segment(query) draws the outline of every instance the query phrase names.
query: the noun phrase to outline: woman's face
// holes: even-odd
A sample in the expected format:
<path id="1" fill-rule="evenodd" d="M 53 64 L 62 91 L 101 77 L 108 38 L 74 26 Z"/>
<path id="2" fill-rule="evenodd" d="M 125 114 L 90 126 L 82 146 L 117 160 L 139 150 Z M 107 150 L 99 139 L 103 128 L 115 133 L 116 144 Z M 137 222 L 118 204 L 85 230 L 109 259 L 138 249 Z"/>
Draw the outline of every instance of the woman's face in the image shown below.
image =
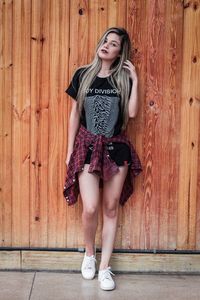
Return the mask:
<path id="1" fill-rule="evenodd" d="M 97 55 L 98 53 L 99 58 L 103 59 L 101 60 L 106 60 L 112 62 L 114 62 L 119 55 L 120 54 L 121 46 L 121 38 L 115 33 L 109 33 L 106 37 L 102 45 L 98 50 Z"/>

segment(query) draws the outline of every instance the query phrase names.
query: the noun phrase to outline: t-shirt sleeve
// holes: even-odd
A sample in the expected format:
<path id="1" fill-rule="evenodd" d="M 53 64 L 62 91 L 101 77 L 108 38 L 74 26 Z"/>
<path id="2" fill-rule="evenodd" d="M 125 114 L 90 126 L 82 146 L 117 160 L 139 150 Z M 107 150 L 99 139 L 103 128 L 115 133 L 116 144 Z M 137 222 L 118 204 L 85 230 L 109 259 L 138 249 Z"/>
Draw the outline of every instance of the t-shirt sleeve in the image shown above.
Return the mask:
<path id="1" fill-rule="evenodd" d="M 80 83 L 80 75 L 83 69 L 82 67 L 82 69 L 78 69 L 74 74 L 72 79 L 69 85 L 66 89 L 65 92 L 74 99 L 77 100 L 77 96 Z"/>

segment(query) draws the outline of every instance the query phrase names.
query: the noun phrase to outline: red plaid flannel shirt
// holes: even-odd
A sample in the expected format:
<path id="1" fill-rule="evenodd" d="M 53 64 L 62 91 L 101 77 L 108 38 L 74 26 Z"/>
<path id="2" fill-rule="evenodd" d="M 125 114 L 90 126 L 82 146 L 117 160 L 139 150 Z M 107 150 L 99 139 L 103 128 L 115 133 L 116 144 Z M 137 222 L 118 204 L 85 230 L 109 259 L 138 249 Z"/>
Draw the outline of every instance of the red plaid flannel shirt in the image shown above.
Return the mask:
<path id="1" fill-rule="evenodd" d="M 67 169 L 67 173 L 63 193 L 66 200 L 69 205 L 72 205 L 76 203 L 78 197 L 79 191 L 78 173 L 83 170 L 84 164 L 89 147 L 92 143 L 93 147 L 90 163 L 89 172 L 98 174 L 102 180 L 107 180 L 117 173 L 119 168 L 116 164 L 110 157 L 107 149 L 106 144 L 112 142 L 119 142 L 127 144 L 131 150 L 131 161 L 126 179 L 125 180 L 120 199 L 120 204 L 123 205 L 128 199 L 133 192 L 134 184 L 134 177 L 138 175 L 142 170 L 140 160 L 137 154 L 132 145 L 125 135 L 121 134 L 110 138 L 100 135 L 95 135 L 88 131 L 85 127 L 81 126 L 75 140 L 74 148 Z"/>

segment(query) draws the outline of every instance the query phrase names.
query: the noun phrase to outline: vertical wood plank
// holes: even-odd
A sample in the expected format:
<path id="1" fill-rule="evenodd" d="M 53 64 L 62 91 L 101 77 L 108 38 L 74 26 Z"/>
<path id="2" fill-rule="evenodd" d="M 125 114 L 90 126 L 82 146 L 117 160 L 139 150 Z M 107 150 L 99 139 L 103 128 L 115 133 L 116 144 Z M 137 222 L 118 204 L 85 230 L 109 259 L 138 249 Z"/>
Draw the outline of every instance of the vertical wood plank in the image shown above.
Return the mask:
<path id="1" fill-rule="evenodd" d="M 38 158 L 39 176 L 38 180 L 39 188 L 39 203 L 40 201 L 39 210 L 39 215 L 37 215 L 38 211 L 36 211 L 35 218 L 36 216 L 35 222 L 41 224 L 38 224 L 37 232 L 40 240 L 41 246 L 48 245 L 48 222 L 49 200 L 49 184 L 48 179 L 49 157 L 49 124 L 51 121 L 49 118 L 49 106 L 50 90 L 49 86 L 51 85 L 50 78 L 50 47 L 51 49 L 50 36 L 51 32 L 50 31 L 50 6 L 51 2 L 47 0 L 42 1 L 40 25 L 40 35 L 38 36 L 40 44 L 39 49 L 40 65 L 38 69 L 37 68 L 38 74 L 35 76 L 39 77 L 40 83 L 40 87 L 38 96 L 39 104 L 38 110 L 35 111 L 36 117 L 39 123 L 38 126 L 38 143 L 37 147 L 38 152 L 36 158 Z M 42 234 L 42 238 L 40 237 Z"/>
<path id="2" fill-rule="evenodd" d="M 98 27 L 96 29 L 98 32 L 99 39 L 101 37 L 104 32 L 108 27 L 108 6 L 109 0 L 99 0 L 98 3 Z"/>
<path id="3" fill-rule="evenodd" d="M 4 184 L 3 180 L 4 176 L 3 171 L 3 140 L 4 142 L 3 133 L 3 111 L 4 91 L 4 67 L 5 69 L 4 62 L 4 58 L 3 54 L 4 54 L 3 48 L 4 30 L 3 32 L 4 26 L 3 17 L 4 13 L 3 8 L 3 4 L 4 3 L 0 2 L 0 76 L 0 126 L 0 245 L 2 245 L 4 232 L 3 231 L 3 184 Z"/>
<path id="4" fill-rule="evenodd" d="M 40 41 L 41 35 L 40 31 L 41 23 L 42 6 L 40 1 L 35 1 L 33 0 L 31 8 L 31 153 L 30 176 L 31 183 L 30 188 L 30 246 L 32 247 L 35 245 L 42 245 L 44 241 L 41 237 L 43 233 L 40 227 L 42 220 L 40 212 L 40 208 L 45 199 L 41 199 L 40 192 L 40 177 L 39 164 L 41 161 L 39 150 L 39 142 L 40 134 L 39 130 L 40 124 L 40 99 L 41 61 L 41 45 Z"/>
<path id="5" fill-rule="evenodd" d="M 165 24 L 163 51 L 164 54 L 163 63 L 164 72 L 163 77 L 163 101 L 159 128 L 161 139 L 161 159 L 160 163 L 162 167 L 160 172 L 161 176 L 161 193 L 159 215 L 159 243 L 158 247 L 161 249 L 176 249 L 177 229 L 178 189 L 179 167 L 179 160 L 180 150 L 179 146 L 180 142 L 180 113 L 179 100 L 181 97 L 181 79 L 182 57 L 182 39 L 183 15 L 183 11 L 182 2 L 175 0 L 167 3 L 165 14 Z"/>
<path id="6" fill-rule="evenodd" d="M 98 27 L 98 1 L 88 1 L 88 7 L 89 11 L 88 20 L 88 30 L 89 28 L 88 35 L 88 60 L 89 62 L 93 60 L 94 56 L 94 49 L 95 49 L 99 38 L 99 34 L 97 29 Z"/>
<path id="7" fill-rule="evenodd" d="M 13 108 L 12 112 L 13 116 L 13 123 L 12 132 L 13 136 L 12 145 L 12 159 L 13 163 L 12 168 L 12 243 L 13 246 L 29 246 L 29 191 L 30 187 L 29 174 L 30 146 L 30 136 L 29 132 L 30 128 L 30 6 L 31 2 L 27 0 L 25 1 L 17 1 L 13 2 L 13 43 L 14 41 L 13 54 Z"/>
<path id="8" fill-rule="evenodd" d="M 146 1 L 127 1 L 127 10 L 128 14 L 127 19 L 127 25 L 131 39 L 133 48 L 132 59 L 133 64 L 135 65 L 138 76 L 138 89 L 139 111 L 137 117 L 129 120 L 129 124 L 127 129 L 128 135 L 140 157 L 142 161 L 143 147 L 143 130 L 144 126 L 143 101 L 145 95 L 146 77 L 145 73 L 146 61 L 146 46 L 145 42 L 147 38 L 146 33 L 147 28 L 146 23 L 147 16 Z M 143 197 L 142 182 L 143 174 L 141 174 L 139 178 L 135 181 L 135 191 L 131 198 L 123 209 L 124 220 L 123 227 L 123 234 L 122 247 L 127 248 L 144 248 L 144 243 L 141 239 L 144 233 L 143 230 L 143 206 L 144 208 Z M 126 233 L 126 228 L 129 228 L 129 238 L 126 238 L 125 231 Z"/>
<path id="9" fill-rule="evenodd" d="M 2 228 L 2 237 L 0 243 L 2 246 L 7 245 L 11 246 L 12 241 L 11 230 L 12 221 L 11 215 L 12 191 L 11 180 L 12 164 L 11 155 L 11 151 L 12 116 L 12 65 L 13 67 L 12 58 L 12 1 L 7 1 L 2 3 L 3 9 L 4 18 L 3 19 L 4 23 L 2 27 L 3 32 L 2 41 L 3 50 L 2 52 L 3 62 L 3 66 L 0 62 L 1 67 L 2 65 L 3 73 L 1 78 L 3 84 L 2 89 L 2 96 L 1 101 L 2 105 L 1 109 L 2 115 L 2 127 L 2 144 L 1 142 L 2 149 L 2 155 L 0 155 L 2 160 L 1 164 L 2 168 L 2 173 L 1 171 L 2 179 L 1 183 L 2 187 L 0 192 L 1 194 L 2 207 L 1 211 L 2 215 L 2 224 L 0 232 Z"/>
<path id="10" fill-rule="evenodd" d="M 68 75 L 67 68 L 69 61 L 69 2 L 63 0 L 60 2 L 59 19 L 60 32 L 59 41 L 59 56 L 60 66 L 59 73 L 60 71 L 59 88 L 59 94 L 58 111 L 59 117 L 58 130 L 59 134 L 58 153 L 58 208 L 57 215 L 58 213 L 57 232 L 57 247 L 66 247 L 66 243 L 67 237 L 66 233 L 67 227 L 67 208 L 66 201 L 63 196 L 63 186 L 66 169 L 65 161 L 66 157 L 67 128 L 67 108 L 66 97 L 63 89 L 68 79 Z"/>
<path id="11" fill-rule="evenodd" d="M 69 13 L 69 21 L 70 25 L 69 38 L 69 47 L 70 53 L 69 51 L 68 70 L 68 74 L 69 78 L 68 83 L 65 88 L 66 88 L 71 80 L 75 70 L 79 67 L 79 57 L 78 53 L 79 45 L 79 38 L 80 18 L 85 12 L 82 6 L 82 4 L 84 8 L 84 1 L 76 1 L 70 2 Z M 67 207 L 67 247 L 75 247 L 78 243 L 78 233 L 77 235 L 79 225 L 79 221 L 78 219 L 80 215 L 79 207 L 80 203 L 78 203 L 72 207 Z M 68 120 L 70 115 L 71 107 L 71 101 L 72 101 L 68 95 L 66 95 L 67 107 L 67 114 Z"/>
<path id="12" fill-rule="evenodd" d="M 116 1 L 116 11 L 117 9 L 116 13 L 117 25 L 120 27 L 125 27 L 128 31 L 128 19 L 129 11 L 128 4 L 128 0 L 123 1 L 117 0 Z M 110 10 L 112 9 L 110 6 Z"/>
<path id="13" fill-rule="evenodd" d="M 59 117 L 58 113 L 59 93 L 59 86 L 60 74 L 59 70 L 60 66 L 59 47 L 59 37 L 60 33 L 59 18 L 59 13 L 60 7 L 55 0 L 50 1 L 50 36 L 49 41 L 51 46 L 49 55 L 50 61 L 50 75 L 49 79 L 51 83 L 49 87 L 50 91 L 49 98 L 49 132 L 48 167 L 48 232 L 48 247 L 57 247 L 57 228 L 58 214 L 57 216 L 58 208 L 58 199 L 57 201 L 58 193 L 58 150 L 59 134 L 58 129 Z"/>
<path id="14" fill-rule="evenodd" d="M 159 131 L 161 119 L 161 114 L 163 102 L 163 72 L 164 72 L 162 63 L 164 58 L 162 49 L 159 44 L 164 44 L 164 30 L 165 26 L 164 19 L 164 14 L 166 6 L 166 2 L 155 1 L 147 2 L 148 19 L 147 24 L 148 47 L 147 52 L 147 81 L 145 105 L 145 116 L 144 139 L 145 155 L 144 168 L 145 176 L 144 180 L 145 192 L 144 199 L 145 229 L 145 248 L 158 249 L 159 225 L 159 217 L 161 193 L 160 171 L 161 169 L 160 165 L 162 162 L 160 145 L 162 142 L 161 132 Z"/>
<path id="15" fill-rule="evenodd" d="M 117 22 L 117 18 L 118 6 L 119 1 L 113 0 L 109 0 L 108 3 L 108 13 L 107 11 L 108 19 L 108 27 L 112 27 L 116 26 Z M 126 12 L 126 7 L 125 10 Z"/>
<path id="16" fill-rule="evenodd" d="M 177 243 L 179 249 L 195 249 L 196 245 L 196 219 L 197 197 L 197 185 L 198 163 L 199 138 L 200 98 L 200 89 L 199 85 L 200 73 L 199 61 L 200 53 L 200 43 L 199 39 L 200 31 L 200 1 L 191 1 L 188 3 L 184 2 L 185 7 L 184 14 L 184 27 L 183 56 L 182 88 L 181 111 L 181 141 L 180 146 L 181 150 L 180 161 L 179 196 L 178 227 L 178 236 Z"/>
<path id="17" fill-rule="evenodd" d="M 200 249 L 200 196 L 199 198 L 200 192 L 200 168 L 198 168 L 197 173 L 197 196 L 196 213 L 196 249 Z M 198 138 L 199 142 L 198 147 L 198 167 L 200 164 L 200 132 L 199 130 L 199 134 Z M 199 117 L 199 121 L 200 123 L 200 119 Z"/>
<path id="18" fill-rule="evenodd" d="M 48 211 L 48 149 L 49 139 L 48 135 L 49 117 L 48 111 L 49 101 L 49 82 L 47 81 L 49 77 L 49 28 L 50 16 L 49 1 L 37 2 L 39 1 L 32 1 L 32 13 L 31 36 L 31 104 L 32 108 L 31 113 L 31 175 L 31 186 L 30 190 L 31 194 L 31 208 L 30 215 L 31 219 L 30 238 L 30 245 L 33 246 L 47 247 Z"/>

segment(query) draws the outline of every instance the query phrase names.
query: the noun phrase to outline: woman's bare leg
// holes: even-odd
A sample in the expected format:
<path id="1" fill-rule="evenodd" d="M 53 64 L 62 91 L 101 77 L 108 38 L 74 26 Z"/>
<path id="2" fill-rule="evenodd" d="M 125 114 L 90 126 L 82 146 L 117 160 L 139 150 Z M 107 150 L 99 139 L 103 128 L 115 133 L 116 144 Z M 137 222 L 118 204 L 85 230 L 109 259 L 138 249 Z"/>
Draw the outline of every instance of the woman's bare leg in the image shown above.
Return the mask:
<path id="1" fill-rule="evenodd" d="M 103 218 L 102 241 L 102 251 L 101 260 L 99 268 L 101 270 L 106 269 L 109 265 L 110 258 L 112 253 L 115 239 L 117 225 L 119 201 L 123 186 L 128 170 L 128 166 L 119 167 L 119 172 L 115 175 L 108 181 L 104 181 L 103 196 Z"/>
<path id="2" fill-rule="evenodd" d="M 95 236 L 97 228 L 98 222 L 98 218 L 99 196 L 99 177 L 95 174 L 88 173 L 89 165 L 90 164 L 85 164 L 84 169 L 79 175 L 79 180 L 80 192 L 83 204 L 82 222 L 83 226 L 84 237 L 86 249 L 86 253 L 88 257 L 94 254 Z"/>

